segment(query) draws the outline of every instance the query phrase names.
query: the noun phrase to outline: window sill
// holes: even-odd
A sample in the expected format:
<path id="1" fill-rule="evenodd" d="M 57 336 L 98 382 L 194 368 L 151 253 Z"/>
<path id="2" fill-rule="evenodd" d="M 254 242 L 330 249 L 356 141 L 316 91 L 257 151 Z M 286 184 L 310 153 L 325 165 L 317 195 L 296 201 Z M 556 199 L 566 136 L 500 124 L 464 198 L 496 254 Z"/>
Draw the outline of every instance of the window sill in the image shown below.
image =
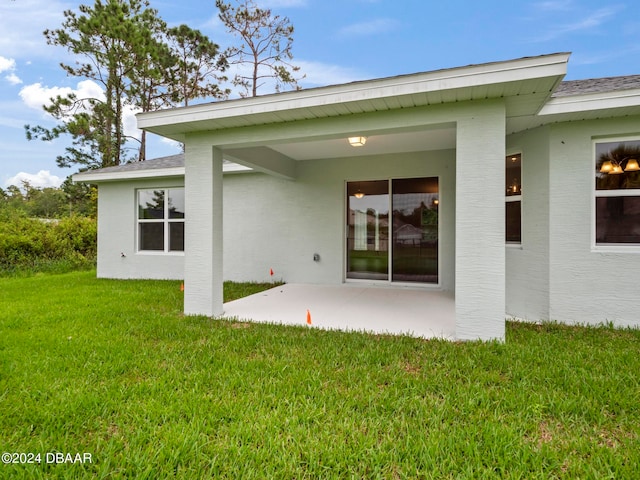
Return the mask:
<path id="1" fill-rule="evenodd" d="M 521 243 L 506 243 L 505 246 L 506 248 L 511 249 L 519 250 L 523 250 L 523 247 Z"/>
<path id="2" fill-rule="evenodd" d="M 591 251 L 593 253 L 618 253 L 633 254 L 640 254 L 640 244 L 613 244 L 611 245 L 598 245 L 592 246 Z"/>
<path id="3" fill-rule="evenodd" d="M 147 256 L 184 256 L 184 251 L 173 251 L 169 252 L 161 251 L 138 251 L 137 250 L 136 255 Z"/>

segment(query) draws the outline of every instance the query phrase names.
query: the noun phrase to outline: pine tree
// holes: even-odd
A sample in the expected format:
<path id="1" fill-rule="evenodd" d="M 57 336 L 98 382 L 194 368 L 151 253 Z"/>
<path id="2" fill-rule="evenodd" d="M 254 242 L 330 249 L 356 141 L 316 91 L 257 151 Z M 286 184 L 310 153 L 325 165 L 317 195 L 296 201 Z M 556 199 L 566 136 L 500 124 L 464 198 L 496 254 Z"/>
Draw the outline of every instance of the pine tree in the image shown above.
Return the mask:
<path id="1" fill-rule="evenodd" d="M 225 56 L 230 64 L 239 65 L 240 73 L 236 74 L 232 81 L 234 85 L 239 86 L 243 89 L 242 96 L 257 96 L 258 89 L 269 80 L 275 81 L 275 88 L 278 92 L 286 85 L 297 89 L 299 78 L 294 77 L 296 73 L 300 71 L 300 67 L 294 65 L 290 62 L 293 58 L 292 49 L 294 28 L 287 17 L 282 17 L 273 14 L 271 10 L 259 8 L 253 0 L 241 0 L 236 8 L 220 0 L 216 0 L 216 5 L 219 11 L 219 17 L 230 33 L 240 38 L 241 46 L 228 48 L 225 52 Z M 242 73 L 243 66 L 248 70 L 247 74 Z"/>

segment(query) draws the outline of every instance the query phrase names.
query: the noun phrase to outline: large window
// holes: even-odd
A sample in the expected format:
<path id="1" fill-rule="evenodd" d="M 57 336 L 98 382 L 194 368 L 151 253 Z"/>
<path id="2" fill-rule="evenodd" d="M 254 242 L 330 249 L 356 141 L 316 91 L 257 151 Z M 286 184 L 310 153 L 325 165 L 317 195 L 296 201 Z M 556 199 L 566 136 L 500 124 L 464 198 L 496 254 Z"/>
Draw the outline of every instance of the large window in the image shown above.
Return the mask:
<path id="1" fill-rule="evenodd" d="M 184 193 L 184 188 L 163 188 L 161 189 L 150 189 L 138 190 L 137 194 L 138 212 L 138 251 L 172 252 L 184 251 L 184 220 L 185 216 Z"/>
<path id="2" fill-rule="evenodd" d="M 521 166 L 522 158 L 521 154 L 507 155 L 505 162 L 506 182 L 505 190 L 506 192 L 506 203 L 505 222 L 506 242 L 509 244 L 521 244 L 521 215 L 522 193 L 522 170 Z"/>
<path id="3" fill-rule="evenodd" d="M 640 139 L 625 139 L 617 141 L 599 141 L 595 143 L 595 245 L 640 245 Z"/>

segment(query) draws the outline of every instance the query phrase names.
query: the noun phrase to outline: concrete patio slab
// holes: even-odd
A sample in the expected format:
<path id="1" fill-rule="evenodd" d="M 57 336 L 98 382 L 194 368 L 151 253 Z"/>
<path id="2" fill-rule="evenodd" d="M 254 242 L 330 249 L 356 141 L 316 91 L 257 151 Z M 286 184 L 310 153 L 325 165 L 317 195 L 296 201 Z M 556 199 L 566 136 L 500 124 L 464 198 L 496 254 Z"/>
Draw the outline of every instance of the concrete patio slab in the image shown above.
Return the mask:
<path id="1" fill-rule="evenodd" d="M 384 286 L 366 284 L 320 285 L 286 284 L 272 289 L 224 304 L 223 318 L 290 325 L 307 325 L 307 310 L 310 316 L 312 327 L 348 331 L 364 331 L 381 334 L 403 334 L 417 337 L 455 339 L 455 303 L 453 295 L 444 292 L 412 287 Z"/>

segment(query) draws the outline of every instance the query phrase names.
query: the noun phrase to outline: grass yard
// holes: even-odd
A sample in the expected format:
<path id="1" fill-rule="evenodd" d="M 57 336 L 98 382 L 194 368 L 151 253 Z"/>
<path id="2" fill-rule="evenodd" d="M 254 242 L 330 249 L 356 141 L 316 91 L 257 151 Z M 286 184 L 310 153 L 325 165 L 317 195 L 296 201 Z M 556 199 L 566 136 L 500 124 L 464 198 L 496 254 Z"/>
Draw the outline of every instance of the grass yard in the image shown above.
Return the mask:
<path id="1" fill-rule="evenodd" d="M 0 464 L 1 478 L 179 478 L 282 479 L 327 478 L 527 478 L 637 478 L 640 467 L 640 330 L 507 324 L 507 344 L 439 341 L 210 320 L 202 317 L 183 317 L 180 281 L 100 281 L 92 271 L 0 280 L 0 452 L 41 454 L 41 464 Z M 46 463 L 57 454 L 91 454 L 92 463 Z M 228 285 L 226 296 L 246 294 L 249 287 Z"/>

